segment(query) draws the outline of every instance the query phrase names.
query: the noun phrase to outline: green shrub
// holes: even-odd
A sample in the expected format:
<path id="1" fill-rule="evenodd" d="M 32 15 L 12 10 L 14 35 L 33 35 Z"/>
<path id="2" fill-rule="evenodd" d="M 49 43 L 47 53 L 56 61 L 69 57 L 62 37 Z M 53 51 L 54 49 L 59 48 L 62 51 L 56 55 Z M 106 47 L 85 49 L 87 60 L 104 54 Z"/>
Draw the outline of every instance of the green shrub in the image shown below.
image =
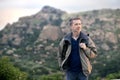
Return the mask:
<path id="1" fill-rule="evenodd" d="M 10 62 L 8 57 L 4 57 L 0 59 L 0 80 L 26 80 L 27 78 L 27 74 L 23 72 L 21 72 L 18 68 L 14 67 L 12 63 Z"/>
<path id="2" fill-rule="evenodd" d="M 64 80 L 64 75 L 61 73 L 53 73 L 55 74 L 43 75 L 38 79 L 41 80 Z"/>
<path id="3" fill-rule="evenodd" d="M 116 73 L 112 73 L 106 76 L 106 80 L 116 79 L 120 79 L 120 72 Z"/>

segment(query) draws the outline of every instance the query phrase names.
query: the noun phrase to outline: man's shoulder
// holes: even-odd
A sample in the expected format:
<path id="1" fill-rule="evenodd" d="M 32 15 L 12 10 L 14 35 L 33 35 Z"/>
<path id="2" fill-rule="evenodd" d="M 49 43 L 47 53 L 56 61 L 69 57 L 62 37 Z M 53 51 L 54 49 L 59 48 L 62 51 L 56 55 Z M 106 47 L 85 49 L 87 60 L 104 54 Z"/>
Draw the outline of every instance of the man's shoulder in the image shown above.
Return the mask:
<path id="1" fill-rule="evenodd" d="M 72 33 L 68 33 L 62 38 L 66 39 L 70 39 L 72 35 Z"/>
<path id="2" fill-rule="evenodd" d="M 62 41 L 66 42 L 71 43 L 71 39 L 72 33 L 70 33 L 66 34 L 63 38 Z"/>
<path id="3" fill-rule="evenodd" d="M 81 32 L 80 33 L 80 37 L 87 39 L 89 38 L 87 37 L 89 37 L 87 33 Z"/>

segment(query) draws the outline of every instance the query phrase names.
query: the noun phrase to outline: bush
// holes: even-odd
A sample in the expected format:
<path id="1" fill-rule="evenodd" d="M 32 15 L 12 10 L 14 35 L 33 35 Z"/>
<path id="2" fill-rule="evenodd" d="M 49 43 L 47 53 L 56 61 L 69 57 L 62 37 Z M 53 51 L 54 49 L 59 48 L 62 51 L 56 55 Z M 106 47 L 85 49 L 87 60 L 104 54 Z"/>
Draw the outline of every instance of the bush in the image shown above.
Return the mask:
<path id="1" fill-rule="evenodd" d="M 38 79 L 41 80 L 64 80 L 64 75 L 61 73 L 55 73 L 53 74 L 47 75 L 43 75 Z"/>
<path id="2" fill-rule="evenodd" d="M 21 72 L 18 68 L 14 67 L 12 63 L 10 61 L 8 57 L 4 57 L 0 59 L 0 80 L 26 80 L 27 78 L 27 74 L 23 72 Z"/>
<path id="3" fill-rule="evenodd" d="M 112 73 L 106 76 L 106 80 L 116 79 L 120 79 L 120 71 L 117 73 Z"/>

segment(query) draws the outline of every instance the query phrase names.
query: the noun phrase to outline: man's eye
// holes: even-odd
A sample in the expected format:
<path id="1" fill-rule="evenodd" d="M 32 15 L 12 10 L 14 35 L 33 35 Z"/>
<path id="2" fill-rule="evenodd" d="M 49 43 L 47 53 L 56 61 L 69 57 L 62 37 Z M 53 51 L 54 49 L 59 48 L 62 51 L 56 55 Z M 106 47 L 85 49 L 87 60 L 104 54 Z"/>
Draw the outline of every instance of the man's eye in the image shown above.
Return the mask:
<path id="1" fill-rule="evenodd" d="M 77 23 L 74 25 L 81 25 L 81 23 Z"/>

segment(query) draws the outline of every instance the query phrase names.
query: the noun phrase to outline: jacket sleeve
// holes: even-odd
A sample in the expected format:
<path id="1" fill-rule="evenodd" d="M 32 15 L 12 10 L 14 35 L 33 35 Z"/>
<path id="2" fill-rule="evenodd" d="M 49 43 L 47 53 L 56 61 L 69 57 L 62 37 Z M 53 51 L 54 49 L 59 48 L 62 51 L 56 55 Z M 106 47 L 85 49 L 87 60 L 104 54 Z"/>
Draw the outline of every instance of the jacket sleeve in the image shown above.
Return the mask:
<path id="1" fill-rule="evenodd" d="M 58 51 L 58 55 L 57 53 L 58 59 L 59 67 L 61 67 L 62 59 L 62 54 L 64 42 L 64 39 L 62 39 L 59 44 Z"/>
<path id="2" fill-rule="evenodd" d="M 86 48 L 85 52 L 86 55 L 89 59 L 94 58 L 97 56 L 97 50 L 95 44 L 89 36 L 88 38 L 89 44 L 88 42 L 87 49 Z"/>

